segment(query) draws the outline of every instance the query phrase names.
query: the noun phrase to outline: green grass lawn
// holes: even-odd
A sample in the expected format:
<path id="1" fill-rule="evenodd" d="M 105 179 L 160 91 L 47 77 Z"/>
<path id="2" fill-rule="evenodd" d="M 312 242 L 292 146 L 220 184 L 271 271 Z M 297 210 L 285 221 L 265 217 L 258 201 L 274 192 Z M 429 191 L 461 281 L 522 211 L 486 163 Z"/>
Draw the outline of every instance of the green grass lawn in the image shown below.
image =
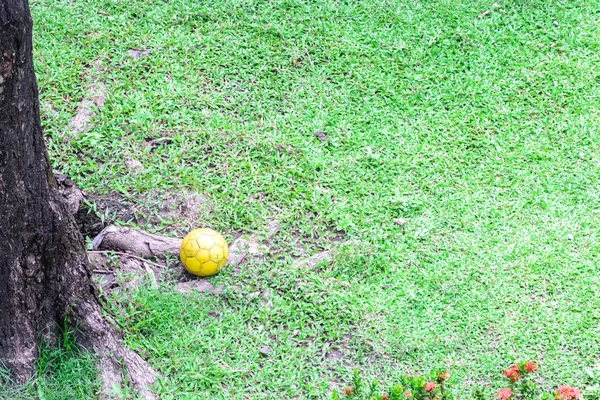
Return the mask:
<path id="1" fill-rule="evenodd" d="M 565 383 L 578 387 L 592 399 L 600 393 L 600 0 L 545 1 L 373 0 L 353 1 L 248 0 L 198 1 L 135 1 L 31 0 L 34 23 L 34 44 L 43 122 L 55 171 L 68 174 L 88 193 L 117 193 L 133 201 L 184 191 L 205 195 L 212 211 L 201 223 L 224 233 L 229 240 L 241 233 L 261 232 L 270 220 L 280 221 L 280 232 L 272 239 L 268 256 L 210 278 L 215 285 L 224 285 L 224 295 L 180 295 L 168 281 L 156 289 L 144 288 L 116 301 L 126 312 L 116 318 L 129 346 L 139 351 L 161 375 L 155 389 L 162 399 L 236 399 L 325 398 L 333 387 L 342 388 L 357 367 L 366 378 L 389 384 L 406 372 L 448 368 L 457 393 L 466 399 L 480 384 L 492 390 L 503 384 L 500 370 L 518 359 L 531 359 L 541 365 L 539 383 L 548 390 Z M 106 87 L 106 105 L 90 120 L 95 125 L 69 142 L 69 123 L 88 86 L 101 81 Z M 330 249 L 340 241 L 347 242 L 334 259 L 311 268 L 294 267 L 294 257 Z M 164 234 L 181 234 L 175 224 L 141 226 Z M 326 353 L 337 347 L 344 357 L 328 362 Z M 126 168 L 124 159 L 137 159 L 143 168 Z M 171 138 L 152 148 L 143 144 L 162 137 Z M 148 55 L 133 59 L 130 50 L 150 50 Z M 52 398 L 42 384 L 40 399 Z M 397 217 L 407 220 L 403 227 L 393 222 Z M 261 299 L 268 292 L 269 307 Z"/>

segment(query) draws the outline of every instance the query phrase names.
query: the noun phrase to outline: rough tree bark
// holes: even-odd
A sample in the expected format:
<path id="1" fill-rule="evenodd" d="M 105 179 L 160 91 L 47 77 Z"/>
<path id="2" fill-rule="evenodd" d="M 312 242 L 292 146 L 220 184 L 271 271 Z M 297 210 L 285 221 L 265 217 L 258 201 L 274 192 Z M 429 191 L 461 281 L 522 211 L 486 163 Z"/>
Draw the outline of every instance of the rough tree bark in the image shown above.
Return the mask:
<path id="1" fill-rule="evenodd" d="M 81 345 L 97 354 L 102 378 L 105 383 L 103 393 L 108 398 L 114 382 L 121 382 L 124 374 L 143 397 L 153 398 L 148 389 L 154 379 L 154 372 L 140 357 L 123 346 L 110 323 L 103 319 L 98 297 L 91 279 L 91 273 L 82 238 L 58 190 L 57 183 L 52 173 L 40 123 L 37 85 L 32 61 L 32 24 L 27 0 L 0 0 L 0 361 L 7 366 L 16 382 L 25 382 L 30 376 L 36 356 L 40 335 L 50 338 L 64 322 L 77 329 L 77 339 Z"/>

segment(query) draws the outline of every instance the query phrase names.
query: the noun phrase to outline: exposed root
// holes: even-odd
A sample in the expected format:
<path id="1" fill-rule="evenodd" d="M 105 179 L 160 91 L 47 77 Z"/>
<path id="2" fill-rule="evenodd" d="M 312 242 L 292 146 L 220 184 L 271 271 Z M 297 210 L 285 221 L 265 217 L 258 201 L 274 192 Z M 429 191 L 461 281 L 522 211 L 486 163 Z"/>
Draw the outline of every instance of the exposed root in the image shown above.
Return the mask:
<path id="1" fill-rule="evenodd" d="M 117 255 L 126 257 L 131 258 L 137 260 L 141 262 L 147 263 L 157 268 L 166 268 L 166 266 L 161 264 L 156 263 L 144 258 L 136 256 L 131 254 L 118 251 L 106 250 L 104 251 L 92 251 L 88 252 L 88 257 L 91 259 L 95 258 L 95 257 L 98 253 L 102 254 L 103 253 L 113 253 Z"/>
<path id="2" fill-rule="evenodd" d="M 102 382 L 101 399 L 115 399 L 117 393 L 115 389 L 127 384 L 131 385 L 143 399 L 157 399 L 150 390 L 155 380 L 155 371 L 139 355 L 124 346 L 113 328 L 102 316 L 99 308 L 96 304 L 84 303 L 79 305 L 76 317 L 80 324 L 80 336 L 79 340 L 82 345 L 97 354 L 99 358 L 98 365 Z"/>
<path id="3" fill-rule="evenodd" d="M 112 224 L 103 230 L 94 240 L 94 248 L 127 252 L 136 255 L 146 257 L 164 257 L 166 254 L 178 257 L 182 239 L 171 238 L 123 227 L 117 227 Z"/>
<path id="4" fill-rule="evenodd" d="M 70 141 L 76 138 L 81 133 L 91 128 L 90 121 L 95 114 L 95 110 L 99 110 L 102 109 L 105 103 L 105 99 L 106 87 L 98 78 L 101 68 L 100 62 L 98 60 L 90 70 L 90 74 L 92 82 L 87 89 L 84 97 L 76 110 L 74 115 L 69 124 L 72 131 L 64 137 L 64 141 Z"/>

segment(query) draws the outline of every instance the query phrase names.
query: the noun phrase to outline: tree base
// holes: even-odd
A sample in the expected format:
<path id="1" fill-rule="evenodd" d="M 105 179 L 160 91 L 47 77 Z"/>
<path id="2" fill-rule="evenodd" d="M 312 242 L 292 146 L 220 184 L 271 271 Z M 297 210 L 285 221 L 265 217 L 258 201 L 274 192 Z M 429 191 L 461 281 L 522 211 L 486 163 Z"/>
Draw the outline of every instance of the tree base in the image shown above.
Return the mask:
<path id="1" fill-rule="evenodd" d="M 127 381 L 138 393 L 143 399 L 157 399 L 149 389 L 155 382 L 155 371 L 137 354 L 124 346 L 114 329 L 102 316 L 99 307 L 94 304 L 80 304 L 78 311 L 79 329 L 78 342 L 85 348 L 96 354 L 98 358 L 98 367 L 102 384 L 101 399 L 115 399 L 115 385 L 120 388 Z"/>

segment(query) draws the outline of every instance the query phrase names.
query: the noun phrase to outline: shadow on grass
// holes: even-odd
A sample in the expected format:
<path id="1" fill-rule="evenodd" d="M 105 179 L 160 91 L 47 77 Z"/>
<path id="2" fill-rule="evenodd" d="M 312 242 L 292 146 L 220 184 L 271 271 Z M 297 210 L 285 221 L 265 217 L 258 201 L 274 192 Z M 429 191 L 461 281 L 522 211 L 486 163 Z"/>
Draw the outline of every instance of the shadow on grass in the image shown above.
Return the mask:
<path id="1" fill-rule="evenodd" d="M 38 359 L 35 367 L 35 371 L 29 382 L 24 385 L 17 385 L 11 379 L 5 366 L 0 365 L 0 400 L 17 400 L 34 399 L 47 400 L 70 399 L 93 399 L 100 390 L 100 382 L 97 377 L 93 355 L 77 346 L 71 331 L 63 331 L 60 336 L 56 338 L 56 346 L 50 346 L 47 342 L 41 345 Z"/>

